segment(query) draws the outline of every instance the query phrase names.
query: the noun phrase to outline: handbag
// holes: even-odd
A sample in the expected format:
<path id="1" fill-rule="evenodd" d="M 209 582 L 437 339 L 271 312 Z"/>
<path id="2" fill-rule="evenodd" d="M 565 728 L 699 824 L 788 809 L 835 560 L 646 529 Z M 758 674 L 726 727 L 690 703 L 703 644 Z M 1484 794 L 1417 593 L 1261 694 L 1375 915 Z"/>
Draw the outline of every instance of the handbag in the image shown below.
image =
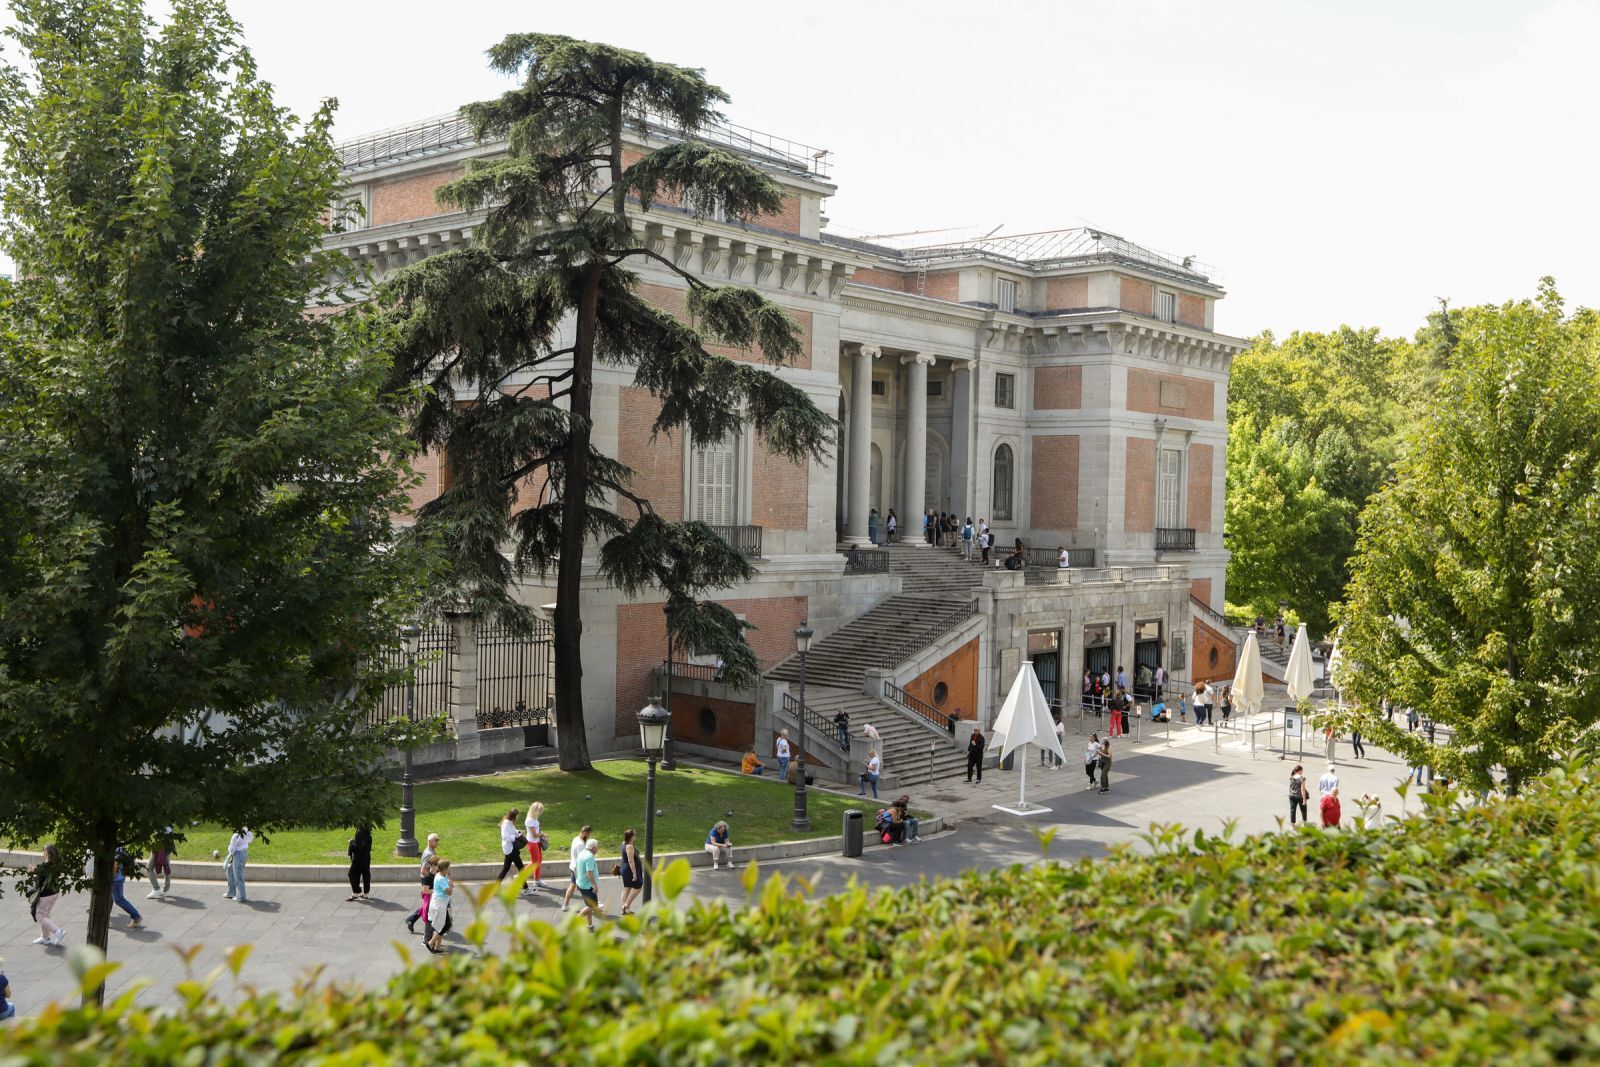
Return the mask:
<path id="1" fill-rule="evenodd" d="M 622 872 L 621 865 L 620 863 L 615 863 L 610 873 L 612 877 L 620 877 Z"/>
<path id="2" fill-rule="evenodd" d="M 542 831 L 538 836 L 538 844 L 541 850 L 545 850 L 549 848 L 549 839 Z"/>
<path id="3" fill-rule="evenodd" d="M 524 849 L 527 844 L 527 840 L 524 834 L 518 833 L 514 839 L 512 851 L 514 853 L 518 852 Z"/>

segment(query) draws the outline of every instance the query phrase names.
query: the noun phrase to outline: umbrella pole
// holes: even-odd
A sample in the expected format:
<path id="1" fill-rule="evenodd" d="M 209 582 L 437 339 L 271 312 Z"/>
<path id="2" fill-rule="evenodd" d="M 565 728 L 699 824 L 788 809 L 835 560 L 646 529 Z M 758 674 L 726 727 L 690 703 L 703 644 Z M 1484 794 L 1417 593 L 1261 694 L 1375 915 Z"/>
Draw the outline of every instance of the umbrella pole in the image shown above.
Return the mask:
<path id="1" fill-rule="evenodd" d="M 1026 753 L 1027 744 L 1023 744 L 1022 749 L 1021 773 L 1019 783 L 1019 808 L 1024 808 L 1027 806 L 1025 801 L 1026 769 L 1027 764 Z"/>

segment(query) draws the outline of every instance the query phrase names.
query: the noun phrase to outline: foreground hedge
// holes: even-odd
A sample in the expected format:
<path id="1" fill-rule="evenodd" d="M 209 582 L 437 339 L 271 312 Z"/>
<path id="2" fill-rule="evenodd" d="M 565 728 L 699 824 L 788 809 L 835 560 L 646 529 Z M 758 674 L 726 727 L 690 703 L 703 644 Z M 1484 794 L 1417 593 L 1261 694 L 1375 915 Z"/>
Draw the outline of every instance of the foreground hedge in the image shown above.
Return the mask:
<path id="1" fill-rule="evenodd" d="M 968 876 L 898 892 L 852 892 L 810 903 L 775 878 L 758 887 L 750 909 L 699 904 L 647 931 L 633 919 L 615 927 L 637 935 L 622 941 L 530 923 L 517 934 L 523 949 L 504 957 L 423 960 L 380 993 L 316 991 L 222 1007 L 191 986 L 191 1008 L 169 1016 L 118 1003 L 105 1012 L 54 1011 L 5 1035 L 0 1064 L 289 1063 L 1001 1063 L 1010 1064 L 1103 1063 L 1600 1062 L 1600 997 L 1595 986 L 1600 910 L 1600 779 L 1588 770 L 1559 773 L 1521 798 L 1463 812 L 1440 805 L 1388 833 L 1297 831 L 1233 843 L 1167 828 L 1151 831 L 1152 854 Z M 685 868 L 662 877 L 667 889 L 687 878 Z"/>

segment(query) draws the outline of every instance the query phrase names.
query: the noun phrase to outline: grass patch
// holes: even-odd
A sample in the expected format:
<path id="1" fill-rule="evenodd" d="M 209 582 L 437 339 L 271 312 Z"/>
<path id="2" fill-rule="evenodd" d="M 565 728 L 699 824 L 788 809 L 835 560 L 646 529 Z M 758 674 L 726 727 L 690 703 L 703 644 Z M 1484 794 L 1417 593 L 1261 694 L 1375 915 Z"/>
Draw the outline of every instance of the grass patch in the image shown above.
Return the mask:
<path id="1" fill-rule="evenodd" d="M 426 783 L 415 786 L 416 828 L 419 841 L 433 831 L 441 835 L 441 852 L 457 862 L 498 862 L 501 857 L 498 822 L 509 808 L 518 808 L 518 824 L 533 800 L 544 802 L 543 828 L 552 845 L 553 858 L 564 859 L 571 839 L 583 824 L 593 825 L 604 855 L 616 854 L 625 828 L 638 829 L 642 848 L 646 767 L 642 762 L 616 760 L 599 763 L 591 771 L 572 773 L 550 768 Z M 700 848 L 712 823 L 726 817 L 736 846 L 839 834 L 842 812 L 855 806 L 871 815 L 888 800 L 861 802 L 818 791 L 807 791 L 813 832 L 807 836 L 792 831 L 793 790 L 777 781 L 708 770 L 685 768 L 657 774 L 655 842 L 657 853 Z M 251 846 L 250 863 L 344 864 L 350 829 L 281 831 Z M 225 849 L 230 832 L 219 825 L 192 828 L 178 858 L 194 860 Z M 394 787 L 395 811 L 384 828 L 375 830 L 374 862 L 399 862 L 392 849 L 398 834 L 399 784 Z"/>

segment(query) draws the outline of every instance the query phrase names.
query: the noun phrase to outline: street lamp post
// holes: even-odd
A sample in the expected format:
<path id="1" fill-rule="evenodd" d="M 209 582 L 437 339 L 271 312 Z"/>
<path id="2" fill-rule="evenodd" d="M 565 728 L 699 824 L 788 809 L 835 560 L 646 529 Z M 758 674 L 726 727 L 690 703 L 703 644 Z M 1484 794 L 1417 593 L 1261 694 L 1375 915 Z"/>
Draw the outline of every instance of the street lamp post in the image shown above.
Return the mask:
<path id="1" fill-rule="evenodd" d="M 653 888 L 653 840 L 655 809 L 655 791 L 657 763 L 664 747 L 670 715 L 661 705 L 658 698 L 653 696 L 649 704 L 639 712 L 637 718 L 640 731 L 641 744 L 647 759 L 647 777 L 643 874 L 644 878 L 643 899 L 647 904 L 651 901 Z"/>
<path id="2" fill-rule="evenodd" d="M 814 631 L 803 622 L 794 632 L 797 650 L 800 660 L 799 691 L 799 750 L 795 757 L 798 763 L 799 771 L 795 789 L 794 810 L 792 829 L 801 832 L 810 832 L 811 826 L 807 809 L 806 775 L 804 770 L 807 738 L 806 733 L 805 685 L 806 661 Z"/>
<path id="3" fill-rule="evenodd" d="M 400 630 L 401 644 L 407 658 L 407 672 L 406 716 L 408 724 L 406 744 L 403 750 L 402 800 L 400 822 L 400 835 L 395 852 L 401 857 L 418 857 L 419 847 L 415 832 L 415 816 L 413 792 L 413 737 L 415 726 L 415 664 L 420 649 L 421 629 L 416 623 L 409 623 Z"/>

